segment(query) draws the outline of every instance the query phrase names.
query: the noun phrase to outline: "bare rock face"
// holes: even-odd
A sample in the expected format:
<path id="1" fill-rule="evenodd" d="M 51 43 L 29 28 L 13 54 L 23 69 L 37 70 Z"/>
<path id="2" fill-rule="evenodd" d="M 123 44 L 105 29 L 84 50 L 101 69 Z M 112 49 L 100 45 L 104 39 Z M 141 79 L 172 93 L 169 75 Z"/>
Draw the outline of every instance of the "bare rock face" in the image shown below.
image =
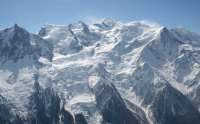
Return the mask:
<path id="1" fill-rule="evenodd" d="M 41 55 L 50 61 L 52 61 L 53 54 L 52 52 L 53 48 L 52 44 L 51 44 L 40 37 L 39 36 L 28 33 L 25 29 L 21 28 L 16 24 L 13 27 L 3 30 L 0 33 L 0 46 L 1 44 L 0 51 L 0 59 L 1 65 L 6 62 L 6 61 L 11 60 L 16 63 L 19 59 L 23 59 L 25 56 L 29 56 L 31 58 L 29 59 L 33 59 L 37 60 Z"/>

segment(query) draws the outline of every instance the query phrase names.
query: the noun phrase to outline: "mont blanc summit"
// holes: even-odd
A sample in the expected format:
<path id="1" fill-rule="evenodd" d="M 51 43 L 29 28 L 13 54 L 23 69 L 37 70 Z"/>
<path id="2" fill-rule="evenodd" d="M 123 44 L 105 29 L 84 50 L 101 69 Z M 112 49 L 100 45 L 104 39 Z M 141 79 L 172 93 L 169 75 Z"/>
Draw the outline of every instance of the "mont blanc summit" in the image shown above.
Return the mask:
<path id="1" fill-rule="evenodd" d="M 142 22 L 137 21 L 126 23 L 109 19 L 104 19 L 89 26 L 83 22 L 72 23 L 68 26 L 62 25 L 46 24 L 35 34 L 31 34 L 27 31 L 16 24 L 12 27 L 0 31 L 0 124 L 5 124 L 9 123 L 18 124 L 87 124 L 189 124 L 200 124 L 200 118 L 200 35 L 182 27 L 175 28 L 170 30 L 165 27 L 153 27 Z"/>

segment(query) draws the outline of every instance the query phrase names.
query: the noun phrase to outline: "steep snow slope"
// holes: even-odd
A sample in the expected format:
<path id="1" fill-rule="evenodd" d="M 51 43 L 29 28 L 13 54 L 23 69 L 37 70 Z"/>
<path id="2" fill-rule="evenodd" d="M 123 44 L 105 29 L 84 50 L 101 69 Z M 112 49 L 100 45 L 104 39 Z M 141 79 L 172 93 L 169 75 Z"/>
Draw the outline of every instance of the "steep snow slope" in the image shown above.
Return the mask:
<path id="1" fill-rule="evenodd" d="M 101 21 L 89 26 L 82 22 L 78 22 L 67 26 L 61 26 L 49 24 L 45 25 L 41 29 L 34 37 L 42 37 L 41 41 L 48 41 L 53 47 L 46 45 L 47 49 L 52 51 L 53 56 L 52 61 L 42 54 L 35 60 L 29 59 L 28 56 L 22 57 L 16 62 L 8 59 L 5 63 L 0 66 L 1 95 L 7 99 L 8 104 L 13 103 L 13 108 L 12 113 L 20 113 L 20 117 L 30 118 L 28 113 L 33 110 L 40 111 L 35 108 L 30 109 L 31 94 L 36 92 L 34 88 L 35 82 L 35 74 L 38 74 L 38 83 L 43 89 L 50 87 L 57 93 L 60 99 L 60 103 L 58 115 L 47 115 L 43 118 L 51 117 L 60 119 L 68 116 L 60 116 L 64 113 L 70 112 L 74 116 L 74 120 L 77 124 L 81 119 L 84 123 L 94 124 L 107 123 L 154 123 L 190 123 L 190 119 L 194 120 L 194 123 L 199 123 L 200 115 L 198 111 L 200 106 L 199 65 L 199 35 L 191 32 L 184 28 L 180 28 L 169 30 L 165 27 L 158 28 L 149 26 L 141 22 L 122 23 L 109 19 L 103 19 Z M 7 40 L 0 40 L 2 44 L 9 44 L 9 36 Z M 51 110 L 50 103 L 44 105 L 46 110 Z M 186 117 L 190 118 L 189 121 L 181 121 Z M 24 45 L 22 51 L 28 49 Z M 120 106 L 125 111 L 123 111 L 116 106 Z M 13 35 L 11 33 L 5 35 Z M 49 95 L 52 97 L 57 95 Z M 39 115 L 34 117 L 40 117 Z"/>
<path id="2" fill-rule="evenodd" d="M 41 29 L 37 34 L 44 38 L 45 39 L 50 41 L 54 46 L 54 52 L 59 53 L 64 55 L 72 53 L 74 53 L 81 50 L 83 46 L 80 44 L 77 38 L 72 31 L 68 26 L 59 26 L 51 24 L 46 24 L 46 25 L 41 28 Z"/>
<path id="3" fill-rule="evenodd" d="M 180 27 L 170 30 L 178 37 L 184 41 L 191 42 L 191 41 L 196 42 L 194 41 L 200 42 L 200 35 L 196 33 L 192 32 L 191 32 L 187 29 L 183 27 Z"/>
<path id="4" fill-rule="evenodd" d="M 74 33 L 77 38 L 80 42 L 80 44 L 85 45 L 83 46 L 88 46 L 94 43 L 95 43 L 95 41 L 100 39 L 100 35 L 96 32 L 95 32 L 89 28 L 89 26 L 84 23 L 80 21 L 79 22 L 72 24 L 69 25 L 69 27 Z"/>

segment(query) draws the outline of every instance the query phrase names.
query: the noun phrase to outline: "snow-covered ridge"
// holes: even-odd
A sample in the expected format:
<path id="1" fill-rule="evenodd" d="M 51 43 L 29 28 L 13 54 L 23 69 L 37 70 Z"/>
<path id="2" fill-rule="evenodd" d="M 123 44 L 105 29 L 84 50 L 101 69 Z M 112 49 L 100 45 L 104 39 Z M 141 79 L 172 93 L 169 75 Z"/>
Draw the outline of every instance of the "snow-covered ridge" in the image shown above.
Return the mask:
<path id="1" fill-rule="evenodd" d="M 29 56 L 32 60 L 33 59 L 37 60 L 40 56 L 42 56 L 50 61 L 52 60 L 53 53 L 52 52 L 53 46 L 48 42 L 41 38 L 40 36 L 28 33 L 25 29 L 21 28 L 16 24 L 13 27 L 3 30 L 0 32 L 0 55 L 0 64 L 3 65 L 6 61 L 11 60 L 15 61 L 16 63 L 19 59 L 23 59 L 25 56 Z"/>
<path id="2" fill-rule="evenodd" d="M 200 97 L 199 92 L 200 82 L 200 52 L 199 39 L 200 35 L 192 32 L 182 27 L 170 30 L 165 27 L 153 27 L 140 21 L 125 23 L 109 19 L 104 19 L 92 25 L 88 25 L 81 21 L 69 25 L 69 26 L 49 24 L 44 25 L 35 35 L 29 33 L 16 25 L 13 27 L 0 31 L 0 56 L 3 63 L 0 67 L 0 96 L 5 97 L 7 106 L 13 105 L 12 109 L 8 108 L 13 118 L 19 115 L 23 122 L 27 122 L 26 118 L 38 118 L 34 121 L 42 121 L 36 113 L 30 117 L 30 112 L 35 111 L 40 111 L 36 108 L 42 106 L 46 110 L 44 118 L 54 123 L 50 118 L 63 121 L 68 114 L 71 121 L 78 122 L 79 119 L 90 124 L 111 123 L 119 123 L 123 122 L 130 123 L 150 123 L 154 124 L 163 123 L 189 123 L 187 120 L 183 121 L 187 114 L 195 123 L 199 123 L 200 115 L 198 111 L 200 107 Z M 40 99 L 47 99 L 45 105 L 42 103 L 36 107 L 33 103 L 31 110 L 30 108 L 30 102 L 37 104 L 38 102 L 34 101 L 35 98 Z M 35 88 L 35 84 L 36 80 L 35 75 L 37 75 L 37 81 L 42 90 L 40 91 L 41 95 L 37 96 Z M 50 113 L 54 108 L 57 114 L 54 115 Z M 51 103 L 55 96 L 57 103 Z M 31 99 L 34 93 L 37 97 Z M 39 98 L 46 95 L 49 98 Z M 122 110 L 115 106 L 121 106 Z M 49 93 L 48 88 L 53 90 Z M 181 110 L 179 106 L 183 106 Z M 189 110 L 186 106 L 190 106 Z M 46 91 L 48 94 L 44 95 Z"/>

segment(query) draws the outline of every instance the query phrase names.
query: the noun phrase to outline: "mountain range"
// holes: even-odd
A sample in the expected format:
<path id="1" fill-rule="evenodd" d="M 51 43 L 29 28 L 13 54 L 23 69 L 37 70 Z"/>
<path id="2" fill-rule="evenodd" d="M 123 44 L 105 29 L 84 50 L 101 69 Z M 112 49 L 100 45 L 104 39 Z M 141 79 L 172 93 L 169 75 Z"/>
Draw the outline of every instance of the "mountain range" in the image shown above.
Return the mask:
<path id="1" fill-rule="evenodd" d="M 200 124 L 200 35 L 182 27 L 175 28 L 170 30 L 165 27 L 153 27 L 141 21 L 137 21 L 126 23 L 105 18 L 98 22 L 91 25 L 88 25 L 80 21 L 67 26 L 63 25 L 46 24 L 35 34 L 31 34 L 16 24 L 12 27 L 0 31 L 0 124 L 82 124 L 192 124 Z"/>

